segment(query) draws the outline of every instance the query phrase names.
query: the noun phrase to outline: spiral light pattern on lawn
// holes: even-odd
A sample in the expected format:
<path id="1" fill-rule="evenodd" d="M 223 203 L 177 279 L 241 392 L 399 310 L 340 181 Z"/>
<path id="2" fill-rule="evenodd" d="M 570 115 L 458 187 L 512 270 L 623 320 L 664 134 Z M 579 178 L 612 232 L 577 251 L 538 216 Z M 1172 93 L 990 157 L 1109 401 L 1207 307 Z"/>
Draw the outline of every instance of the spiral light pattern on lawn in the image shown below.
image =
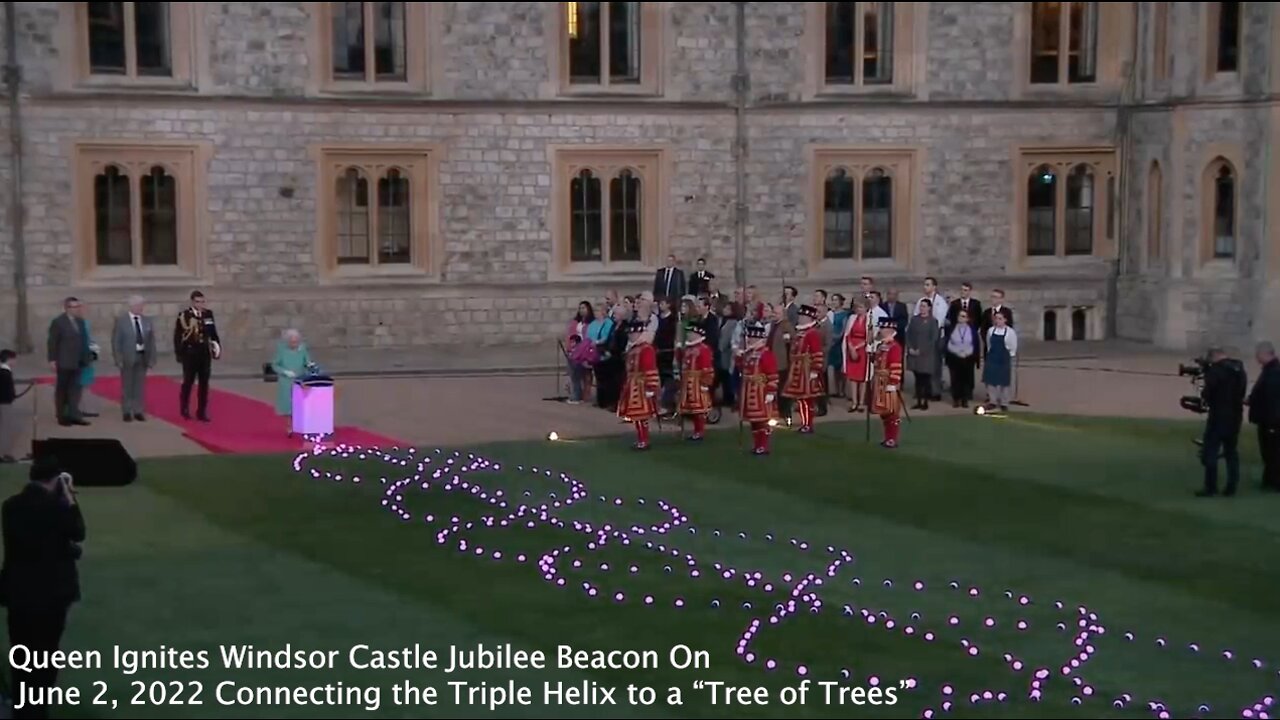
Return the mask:
<path id="1" fill-rule="evenodd" d="M 1105 697 L 1084 674 L 1102 639 L 1112 632 L 1089 606 L 1053 601 L 1054 627 L 1041 628 L 1024 616 L 1009 624 L 1019 633 L 1053 631 L 1064 637 L 1064 652 L 1059 663 L 1036 666 L 983 640 L 1006 622 L 991 615 L 950 613 L 931 622 L 916 610 L 895 616 L 889 610 L 823 600 L 825 589 L 874 583 L 909 596 L 943 591 L 955 595 L 955 608 L 990 591 L 954 580 L 936 588 L 920 578 L 905 582 L 856 577 L 854 554 L 832 546 L 816 548 L 800 538 L 780 539 L 769 533 L 757 540 L 745 532 L 698 528 L 677 506 L 667 501 L 591 495 L 582 481 L 545 467 L 509 466 L 469 453 L 317 445 L 294 459 L 293 469 L 319 481 L 369 483 L 369 474 L 346 475 L 313 467 L 321 459 L 378 462 L 385 468 L 374 482 L 382 485 L 381 506 L 404 523 L 416 521 L 406 498 L 412 491 L 466 494 L 488 510 L 475 519 L 427 512 L 415 518 L 434 529 L 437 545 L 483 560 L 527 565 L 553 587 L 576 591 L 595 601 L 700 611 L 738 611 L 749 617 L 732 650 L 739 661 L 767 672 L 788 672 L 803 678 L 835 680 L 872 687 L 893 683 L 907 693 L 928 692 L 915 677 L 890 678 L 875 674 L 858 674 L 846 667 L 834 677 L 818 678 L 812 662 L 785 665 L 757 649 L 757 636 L 784 626 L 788 619 L 805 614 L 839 613 L 844 619 L 900 636 L 909 643 L 944 644 L 942 628 L 967 633 L 956 645 L 956 660 L 984 658 L 995 653 L 1011 674 L 1006 686 L 964 689 L 942 682 L 922 718 L 941 717 L 961 708 L 1008 702 L 1020 698 L 1041 703 L 1052 690 L 1069 697 L 1072 706 L 1097 707 L 1104 702 L 1117 709 L 1144 707 L 1153 718 L 1224 714 L 1206 702 L 1194 707 L 1171 708 L 1158 698 L 1144 698 L 1130 692 Z M 726 542 L 788 544 L 815 569 L 811 572 L 767 573 L 704 560 L 677 547 L 680 536 L 709 534 Z M 629 591 L 627 578 L 652 571 L 750 590 L 755 598 L 735 607 L 713 598 L 707 607 L 697 607 L 683 597 Z M 491 548 L 470 536 L 477 530 L 532 530 L 542 527 L 580 534 L 580 543 L 513 551 Z M 564 509 L 589 503 L 618 507 L 633 505 L 656 508 L 663 520 L 647 525 L 613 526 L 559 518 Z M 500 489 L 485 489 L 481 473 L 504 471 L 555 483 L 561 489 L 534 500 L 534 490 L 523 490 L 517 498 Z M 634 562 L 615 567 L 591 556 L 611 544 L 634 549 L 658 558 L 651 569 Z M 1261 658 L 1244 659 L 1228 648 L 1212 652 L 1221 660 L 1253 672 L 1280 673 Z M 1267 695 L 1237 709 L 1240 718 L 1270 720 L 1276 697 Z M 1040 605 L 1033 597 L 1006 589 L 1000 593 L 1014 612 Z M 570 580 L 570 574 L 587 568 L 617 579 L 611 583 Z M 1124 631 L 1124 643 L 1149 643 L 1159 649 L 1174 649 L 1165 637 L 1142 638 Z M 1188 653 L 1210 654 L 1194 642 L 1182 647 Z"/>

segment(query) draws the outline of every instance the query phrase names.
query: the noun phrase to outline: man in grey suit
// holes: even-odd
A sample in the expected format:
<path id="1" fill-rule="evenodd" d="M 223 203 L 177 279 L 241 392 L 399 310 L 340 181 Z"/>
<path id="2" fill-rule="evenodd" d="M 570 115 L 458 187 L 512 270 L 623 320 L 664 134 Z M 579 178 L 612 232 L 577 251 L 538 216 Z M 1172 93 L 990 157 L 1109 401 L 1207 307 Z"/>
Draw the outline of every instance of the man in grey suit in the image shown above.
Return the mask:
<path id="1" fill-rule="evenodd" d="M 147 417 L 143 414 L 146 374 L 154 366 L 157 358 L 153 321 L 145 315 L 145 301 L 139 296 L 131 296 L 128 311 L 117 316 L 112 329 L 112 351 L 114 363 L 121 373 L 122 387 L 121 407 L 124 422 L 145 421 Z"/>
<path id="2" fill-rule="evenodd" d="M 56 413 L 59 424 L 63 426 L 78 425 L 88 425 L 80 409 L 81 386 L 80 377 L 82 370 L 91 360 L 92 352 L 87 341 L 87 329 L 82 318 L 82 305 L 76 297 L 69 297 L 64 302 L 64 313 L 59 315 L 50 323 L 47 342 L 48 360 L 56 376 L 55 395 Z"/>

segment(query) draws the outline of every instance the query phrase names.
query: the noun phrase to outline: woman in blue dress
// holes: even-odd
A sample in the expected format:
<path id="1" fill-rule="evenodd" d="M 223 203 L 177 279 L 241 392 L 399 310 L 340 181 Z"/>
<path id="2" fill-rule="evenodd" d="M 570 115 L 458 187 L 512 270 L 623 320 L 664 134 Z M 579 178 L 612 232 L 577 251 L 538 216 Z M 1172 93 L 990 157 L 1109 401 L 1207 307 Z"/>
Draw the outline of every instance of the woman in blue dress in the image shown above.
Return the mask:
<path id="1" fill-rule="evenodd" d="M 277 376 L 276 414 L 288 418 L 287 432 L 292 437 L 292 396 L 294 380 L 304 375 L 311 362 L 308 349 L 302 341 L 300 332 L 290 328 L 283 333 L 282 340 L 278 343 L 275 357 L 272 366 Z"/>
<path id="2" fill-rule="evenodd" d="M 827 351 L 827 367 L 831 369 L 832 376 L 830 386 L 831 390 L 830 395 L 837 397 L 845 397 L 844 327 L 851 314 L 845 306 L 845 297 L 837 292 L 831 296 L 831 344 Z"/>
<path id="3" fill-rule="evenodd" d="M 1010 387 L 1012 383 L 1012 374 L 1013 362 L 1017 354 L 1017 335 L 1015 329 L 1008 326 L 1006 316 L 999 311 L 993 314 L 993 326 L 987 330 L 987 354 L 985 358 L 982 378 L 988 394 L 988 408 L 1007 412 L 1010 401 Z"/>
<path id="4" fill-rule="evenodd" d="M 79 320 L 88 351 L 85 364 L 80 374 L 79 381 L 81 392 L 81 414 L 86 417 L 97 417 L 100 413 L 84 410 L 84 394 L 96 380 L 96 362 L 99 358 L 100 348 L 98 344 L 94 342 L 90 333 L 90 326 L 88 320 L 82 318 Z"/>

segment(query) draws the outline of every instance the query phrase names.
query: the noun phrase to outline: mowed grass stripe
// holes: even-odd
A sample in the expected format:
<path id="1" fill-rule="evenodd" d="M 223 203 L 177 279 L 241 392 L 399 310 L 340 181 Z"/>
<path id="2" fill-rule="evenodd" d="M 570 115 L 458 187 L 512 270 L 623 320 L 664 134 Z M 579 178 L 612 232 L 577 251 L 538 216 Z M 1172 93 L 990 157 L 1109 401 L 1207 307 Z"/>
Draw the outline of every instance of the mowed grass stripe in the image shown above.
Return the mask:
<path id="1" fill-rule="evenodd" d="M 578 684 L 591 676 L 573 671 L 492 671 L 451 674 L 426 670 L 347 670 L 346 651 L 357 643 L 388 650 L 420 644 L 425 648 L 491 646 L 512 640 L 489 632 L 423 599 L 398 592 L 393 584 L 362 580 L 333 565 L 306 560 L 291 547 L 265 544 L 231 526 L 215 524 L 154 488 L 169 488 L 172 484 L 163 481 L 121 489 L 86 489 L 81 493 L 89 532 L 87 556 L 81 565 L 85 599 L 73 609 L 62 649 L 99 649 L 107 666 L 102 670 L 66 670 L 61 677 L 62 687 L 80 687 L 92 699 L 97 693 L 94 681 L 106 681 L 118 710 L 86 705 L 62 714 L 69 717 L 218 717 L 346 717 L 367 712 L 360 706 L 222 706 L 215 697 L 216 684 L 228 680 L 244 686 L 312 687 L 341 682 L 348 686 L 381 688 L 379 717 L 493 717 L 484 707 L 454 704 L 448 680 L 502 684 L 509 680 L 539 688 L 544 681 Z M 222 670 L 218 645 L 243 644 L 266 650 L 339 650 L 337 670 Z M 110 668 L 112 647 L 127 649 L 207 649 L 212 667 L 204 670 L 180 671 L 149 669 L 127 676 Z M 136 690 L 132 682 L 200 681 L 203 704 L 162 707 L 130 704 Z M 391 687 L 406 680 L 440 689 L 438 706 L 392 706 Z M 305 512 L 286 524 L 305 543 L 310 536 L 331 533 L 329 520 Z M 238 495 L 235 502 L 269 512 L 252 514 L 264 520 L 272 512 L 301 511 L 312 506 L 306 501 L 272 508 L 245 500 L 248 494 Z M 190 475 L 194 460 L 145 464 L 147 475 L 158 478 L 163 467 Z M 506 708 L 503 717 L 537 717 L 546 714 L 541 705 Z M 568 717 L 597 716 L 593 709 L 560 707 L 557 715 Z M 222 477 L 190 477 L 173 483 L 209 483 L 215 493 Z M 363 553 L 395 557 L 396 549 L 364 546 Z M 377 569 L 410 572 L 414 569 L 366 562 Z M 633 717 L 639 715 L 624 707 L 614 717 Z M 359 541 L 345 536 L 341 540 L 361 548 Z"/>
<path id="2" fill-rule="evenodd" d="M 1025 538 L 996 533 L 1001 524 L 1024 521 L 1003 515 L 997 501 L 985 532 L 970 532 L 963 521 L 934 523 L 935 517 L 953 513 L 981 524 L 984 519 L 966 515 L 969 506 L 992 501 L 985 493 L 933 502 L 932 486 L 987 487 L 987 477 L 968 469 L 938 471 L 936 462 L 925 460 L 923 492 L 901 493 L 902 478 L 919 476 L 915 458 L 907 454 L 889 454 L 880 448 L 840 447 L 816 437 L 781 436 L 784 446 L 768 459 L 739 459 L 732 442 L 697 446 L 670 444 L 644 455 L 628 454 L 614 441 L 583 443 L 569 448 L 563 443 L 494 447 L 493 454 L 578 473 L 602 492 L 622 492 L 676 501 L 702 529 L 745 529 L 755 533 L 776 532 L 781 543 L 798 536 L 818 545 L 850 548 L 859 558 L 859 573 L 865 578 L 911 580 L 906 573 L 944 582 L 953 579 L 999 589 L 1020 589 L 1046 601 L 1054 598 L 1097 606 L 1115 626 L 1144 626 L 1165 634 L 1182 628 L 1189 639 L 1218 636 L 1244 653 L 1250 646 L 1258 654 L 1280 645 L 1280 617 L 1261 600 L 1246 608 L 1233 601 L 1263 581 L 1223 571 L 1206 580 L 1178 567 L 1186 546 L 1204 552 L 1211 567 L 1214 550 L 1229 556 L 1224 546 L 1196 547 L 1206 535 L 1195 527 L 1222 528 L 1221 521 L 1173 511 L 1161 512 L 1171 525 L 1164 529 L 1164 566 L 1175 575 L 1132 572 L 1143 567 L 1142 556 L 1120 562 L 1107 556 L 1124 552 L 1130 514 L 1142 518 L 1152 511 L 1126 503 L 1130 510 L 1107 512 L 1116 530 L 1101 522 L 1090 537 L 1055 520 L 1026 522 Z M 1024 466 L 1021 493 L 1036 493 L 1051 511 L 1061 487 L 1033 482 L 1038 465 Z M 1089 509 L 1113 501 L 1083 493 L 1068 493 Z M 1247 542 L 1274 542 L 1274 534 L 1251 530 Z M 1067 533 L 1059 542 L 1045 543 L 1041 535 Z M 796 570 L 793 557 L 784 555 L 783 568 Z M 1093 446 L 1088 437 L 1079 437 L 1080 448 Z M 1224 623 L 1224 618 L 1240 619 L 1240 626 Z M 805 456 L 818 461 L 805 466 Z M 1077 537 L 1083 547 L 1070 547 Z M 1070 552 L 1056 552 L 1064 543 Z"/>

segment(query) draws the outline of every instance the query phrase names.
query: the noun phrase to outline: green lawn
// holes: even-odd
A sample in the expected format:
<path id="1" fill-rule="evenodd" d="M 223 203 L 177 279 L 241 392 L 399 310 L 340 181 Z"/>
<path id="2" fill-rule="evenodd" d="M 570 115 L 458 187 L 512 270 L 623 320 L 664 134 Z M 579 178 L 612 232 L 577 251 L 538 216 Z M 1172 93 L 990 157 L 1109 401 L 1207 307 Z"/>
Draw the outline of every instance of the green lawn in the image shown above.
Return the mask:
<path id="1" fill-rule="evenodd" d="M 957 689 L 952 717 L 1152 717 L 1145 702 L 1157 698 L 1177 717 L 1191 717 L 1205 703 L 1214 717 L 1234 716 L 1280 687 L 1280 498 L 1258 493 L 1253 443 L 1244 443 L 1246 480 L 1239 498 L 1199 500 L 1192 424 L 1071 419 L 1026 415 L 1003 420 L 921 418 L 905 428 L 905 448 L 891 453 L 863 443 L 861 424 L 821 426 L 816 437 L 780 434 L 772 458 L 758 459 L 738 451 L 736 432 L 715 433 L 700 447 L 661 437 L 652 453 L 632 454 L 623 440 L 495 445 L 429 455 L 428 468 L 458 468 L 473 451 L 502 465 L 461 474 L 512 501 L 503 512 L 463 490 L 403 488 L 404 522 L 380 504 L 386 486 L 415 470 L 368 459 L 316 458 L 320 479 L 294 472 L 284 457 L 207 457 L 143 462 L 140 482 L 126 489 L 84 489 L 81 496 L 90 530 L 82 567 L 85 601 L 74 609 L 63 648 L 103 650 L 105 670 L 65 670 L 61 683 L 87 692 L 82 707 L 64 709 L 61 716 L 296 717 L 365 715 L 358 706 L 225 707 L 216 701 L 216 685 L 304 687 L 338 684 L 382 689 L 377 715 L 492 717 L 919 717 L 926 707 L 940 713 L 944 683 Z M 440 522 L 456 515 L 463 523 L 568 496 L 560 471 L 586 483 L 588 499 L 553 512 L 567 527 L 535 526 L 472 528 L 437 545 Z M 339 650 L 336 670 L 224 670 L 217 647 L 234 643 L 269 649 Z M 443 672 L 450 648 L 504 645 L 547 652 L 548 669 Z M 128 676 L 111 666 L 113 648 L 208 650 L 211 667 L 194 670 L 145 669 Z M 390 650 L 417 645 L 440 653 L 442 669 L 354 670 L 346 665 L 346 649 L 359 644 Z M 661 667 L 635 670 L 556 669 L 558 645 L 581 650 L 657 650 Z M 864 687 L 874 674 L 885 689 L 913 679 L 893 706 L 824 705 L 822 681 Z M 689 525 L 591 549 L 573 520 L 623 531 L 666 521 L 658 501 L 676 504 Z M 533 702 L 498 709 L 455 703 L 449 683 L 529 686 Z M 137 681 L 199 682 L 202 705 L 132 706 Z M 546 684 L 617 686 L 617 707 L 543 705 Z M 783 573 L 821 576 L 819 613 L 799 596 L 796 611 L 773 626 L 768 618 L 791 593 Z M 1078 671 L 1091 696 L 1059 671 L 1083 649 L 1072 643 L 1082 604 L 1104 629 L 1086 640 L 1096 651 Z M 699 679 L 767 689 L 768 705 L 712 705 Z M 394 706 L 391 687 L 404 683 L 438 689 L 437 705 Z M 668 651 L 680 645 L 709 653 L 709 668 L 676 670 Z M 547 582 L 536 563 L 544 553 L 568 547 L 558 560 L 565 588 Z M 749 666 L 733 652 L 753 617 L 763 621 L 748 650 L 759 657 Z M 804 706 L 781 705 L 780 692 L 799 685 L 801 664 L 811 685 Z M 1032 670 L 1050 668 L 1041 704 L 1027 700 Z M 653 707 L 629 707 L 627 685 L 656 689 Z M 1011 702 L 970 705 L 969 694 L 1009 692 Z M 856 558 L 828 577 L 827 567 L 843 548 Z M 106 683 L 105 705 L 92 706 L 97 680 Z M 667 706 L 668 687 L 682 690 L 683 706 Z M 757 571 L 765 580 L 747 588 L 742 574 Z M 1122 692 L 1135 698 L 1124 710 L 1111 707 Z M 0 482 L 8 493 L 19 485 L 12 471 Z M 696 557 L 701 576 L 692 578 L 685 553 Z M 1002 657 L 1006 652 L 1025 666 L 1016 674 Z M 728 582 L 714 564 L 738 571 Z M 980 649 L 970 658 L 962 640 Z"/>

